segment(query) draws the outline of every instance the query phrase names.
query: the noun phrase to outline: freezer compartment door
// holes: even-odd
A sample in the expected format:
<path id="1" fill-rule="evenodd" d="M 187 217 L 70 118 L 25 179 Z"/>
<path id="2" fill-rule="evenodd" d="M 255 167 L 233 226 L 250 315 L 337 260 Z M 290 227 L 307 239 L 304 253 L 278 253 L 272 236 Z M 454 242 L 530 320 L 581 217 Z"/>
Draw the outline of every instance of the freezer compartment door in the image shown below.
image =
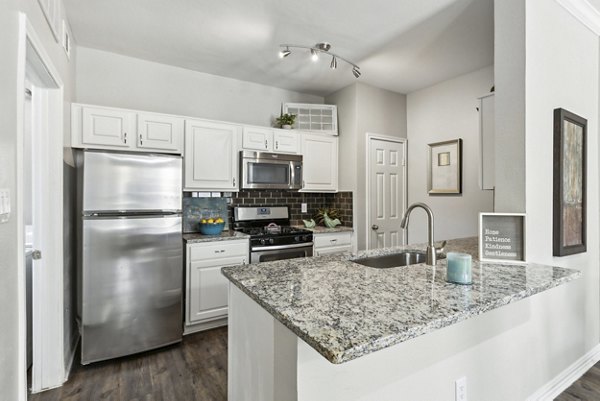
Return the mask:
<path id="1" fill-rule="evenodd" d="M 86 151 L 84 155 L 83 170 L 83 210 L 87 212 L 94 211 L 134 211 L 157 210 L 181 210 L 182 180 L 182 158 L 176 156 L 145 154 L 116 153 L 92 151 Z"/>
<path id="2" fill-rule="evenodd" d="M 183 270 L 181 228 L 181 217 L 145 217 L 141 218 L 99 219 L 84 219 L 83 224 L 82 315 L 82 354 L 81 359 L 83 364 L 140 352 L 179 341 L 182 337 L 182 290 Z"/>

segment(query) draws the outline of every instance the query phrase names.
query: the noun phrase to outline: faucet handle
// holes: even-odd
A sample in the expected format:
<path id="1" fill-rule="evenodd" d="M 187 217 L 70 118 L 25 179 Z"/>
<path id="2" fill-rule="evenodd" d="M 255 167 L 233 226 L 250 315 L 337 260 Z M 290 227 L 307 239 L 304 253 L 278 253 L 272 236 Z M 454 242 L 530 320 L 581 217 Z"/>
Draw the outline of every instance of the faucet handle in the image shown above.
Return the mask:
<path id="1" fill-rule="evenodd" d="M 436 249 L 436 253 L 442 253 L 444 251 L 446 244 L 447 246 L 447 242 L 445 239 L 441 244 L 439 248 L 437 246 Z"/>

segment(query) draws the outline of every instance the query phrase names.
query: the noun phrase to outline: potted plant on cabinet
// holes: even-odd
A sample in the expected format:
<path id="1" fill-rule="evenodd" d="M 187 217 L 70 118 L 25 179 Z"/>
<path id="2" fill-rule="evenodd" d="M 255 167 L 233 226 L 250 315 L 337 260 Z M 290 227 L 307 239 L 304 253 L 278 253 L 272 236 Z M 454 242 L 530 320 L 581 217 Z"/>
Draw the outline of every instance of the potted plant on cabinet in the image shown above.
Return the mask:
<path id="1" fill-rule="evenodd" d="M 292 125 L 293 125 L 295 121 L 296 115 L 292 114 L 290 114 L 284 113 L 286 114 L 281 114 L 280 117 L 276 118 L 277 125 L 281 128 L 286 129 L 292 129 Z"/>

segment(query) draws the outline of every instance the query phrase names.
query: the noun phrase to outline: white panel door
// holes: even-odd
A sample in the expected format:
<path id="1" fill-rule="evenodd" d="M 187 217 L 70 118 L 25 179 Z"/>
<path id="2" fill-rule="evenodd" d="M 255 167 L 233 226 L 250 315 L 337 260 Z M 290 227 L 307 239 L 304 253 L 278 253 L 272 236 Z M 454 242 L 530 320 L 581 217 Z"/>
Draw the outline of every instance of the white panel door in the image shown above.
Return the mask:
<path id="1" fill-rule="evenodd" d="M 273 147 L 274 152 L 283 153 L 292 153 L 294 154 L 298 153 L 299 143 L 299 134 L 291 130 L 277 130 L 274 132 Z"/>
<path id="2" fill-rule="evenodd" d="M 184 189 L 198 191 L 237 191 L 239 187 L 238 172 L 238 147 L 240 131 L 240 127 L 236 125 L 223 123 L 217 123 L 199 120 L 186 120 L 184 158 L 185 162 L 184 179 Z"/>
<path id="3" fill-rule="evenodd" d="M 138 133 L 137 144 L 139 148 L 148 149 L 153 149 L 163 151 L 169 151 L 172 153 L 181 153 L 182 147 L 184 127 L 184 121 L 182 118 L 150 113 L 138 113 Z"/>
<path id="4" fill-rule="evenodd" d="M 135 141 L 135 113 L 123 110 L 93 107 L 82 107 L 82 140 L 83 144 L 112 146 L 120 148 L 127 148 L 134 147 Z"/>
<path id="5" fill-rule="evenodd" d="M 302 133 L 302 140 L 303 170 L 303 179 L 304 183 L 302 191 L 311 192 L 328 192 L 337 191 L 338 181 L 338 138 L 334 136 L 316 134 Z"/>
<path id="6" fill-rule="evenodd" d="M 268 151 L 272 151 L 273 133 L 272 129 L 257 127 L 252 127 L 245 126 L 243 129 L 243 134 L 242 147 L 245 149 L 261 151 L 265 152 Z"/>
<path id="7" fill-rule="evenodd" d="M 405 178 L 406 178 L 405 143 L 374 139 L 370 139 L 369 144 L 369 225 L 370 229 L 369 242 L 369 249 L 374 249 L 402 245 L 405 241 L 405 235 L 400 226 L 401 219 L 406 206 Z"/>

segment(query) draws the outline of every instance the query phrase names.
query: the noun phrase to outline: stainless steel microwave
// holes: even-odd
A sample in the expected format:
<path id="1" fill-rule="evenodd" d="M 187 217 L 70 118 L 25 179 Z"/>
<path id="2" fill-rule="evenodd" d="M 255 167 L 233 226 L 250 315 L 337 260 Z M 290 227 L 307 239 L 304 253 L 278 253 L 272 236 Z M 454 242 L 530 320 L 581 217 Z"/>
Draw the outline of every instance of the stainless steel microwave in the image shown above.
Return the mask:
<path id="1" fill-rule="evenodd" d="M 241 189 L 281 189 L 298 190 L 302 188 L 303 179 L 302 176 L 302 155 L 297 155 L 248 151 L 240 151 L 240 175 L 242 179 L 241 184 Z"/>

